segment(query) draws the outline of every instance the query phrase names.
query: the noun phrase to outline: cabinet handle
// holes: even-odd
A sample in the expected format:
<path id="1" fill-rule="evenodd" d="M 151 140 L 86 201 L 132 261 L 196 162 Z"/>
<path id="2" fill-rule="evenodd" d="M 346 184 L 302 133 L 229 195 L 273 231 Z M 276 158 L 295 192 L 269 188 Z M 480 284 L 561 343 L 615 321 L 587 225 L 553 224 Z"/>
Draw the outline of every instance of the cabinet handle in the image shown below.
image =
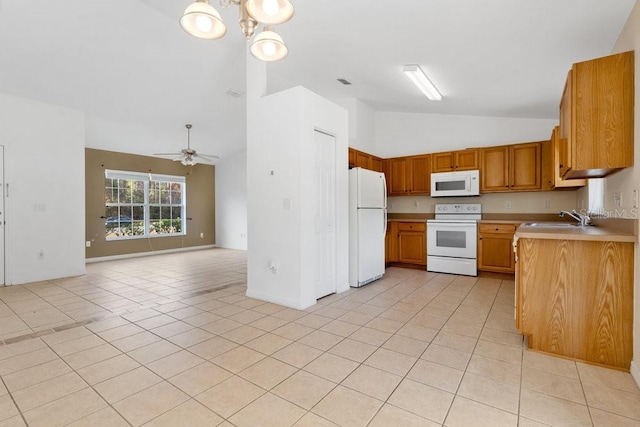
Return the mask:
<path id="1" fill-rule="evenodd" d="M 495 231 L 498 231 L 499 229 L 500 228 L 495 228 Z"/>
<path id="2" fill-rule="evenodd" d="M 562 169 L 564 165 L 562 164 L 560 164 L 559 167 L 559 169 Z"/>

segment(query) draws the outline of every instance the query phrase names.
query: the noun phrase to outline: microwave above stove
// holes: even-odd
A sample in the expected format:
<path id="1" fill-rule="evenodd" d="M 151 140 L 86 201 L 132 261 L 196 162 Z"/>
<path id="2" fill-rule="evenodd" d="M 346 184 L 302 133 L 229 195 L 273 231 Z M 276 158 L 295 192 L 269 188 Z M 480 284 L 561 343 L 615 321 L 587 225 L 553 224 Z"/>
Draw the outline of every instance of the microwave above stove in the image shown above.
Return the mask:
<path id="1" fill-rule="evenodd" d="M 479 170 L 469 170 L 467 171 L 431 173 L 431 197 L 448 197 L 475 196 L 479 196 Z"/>

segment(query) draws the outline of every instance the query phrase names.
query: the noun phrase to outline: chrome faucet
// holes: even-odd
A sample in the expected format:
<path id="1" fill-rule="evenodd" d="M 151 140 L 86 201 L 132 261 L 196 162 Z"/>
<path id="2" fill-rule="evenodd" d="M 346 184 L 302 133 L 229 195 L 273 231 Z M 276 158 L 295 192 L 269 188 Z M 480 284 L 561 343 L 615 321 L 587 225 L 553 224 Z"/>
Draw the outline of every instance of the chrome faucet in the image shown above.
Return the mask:
<path id="1" fill-rule="evenodd" d="M 580 226 L 586 226 L 591 224 L 591 218 L 586 214 L 585 214 L 578 212 L 575 209 L 570 212 L 568 211 L 561 211 L 559 215 L 562 219 L 563 218 L 565 214 L 569 215 L 580 223 Z"/>

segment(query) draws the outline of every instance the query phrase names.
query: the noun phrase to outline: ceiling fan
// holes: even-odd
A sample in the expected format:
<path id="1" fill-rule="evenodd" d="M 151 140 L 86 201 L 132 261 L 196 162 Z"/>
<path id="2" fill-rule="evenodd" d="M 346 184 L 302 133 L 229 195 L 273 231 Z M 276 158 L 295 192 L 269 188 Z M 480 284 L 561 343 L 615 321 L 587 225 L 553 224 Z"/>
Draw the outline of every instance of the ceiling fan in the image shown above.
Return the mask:
<path id="1" fill-rule="evenodd" d="M 153 155 L 162 156 L 180 156 L 172 160 L 176 161 L 180 161 L 183 165 L 188 166 L 193 166 L 200 162 L 210 163 L 214 161 L 214 159 L 219 159 L 220 157 L 216 155 L 208 155 L 198 154 L 195 150 L 190 148 L 190 132 L 192 125 L 187 123 L 185 126 L 187 130 L 187 148 L 182 150 L 177 153 L 156 153 Z"/>

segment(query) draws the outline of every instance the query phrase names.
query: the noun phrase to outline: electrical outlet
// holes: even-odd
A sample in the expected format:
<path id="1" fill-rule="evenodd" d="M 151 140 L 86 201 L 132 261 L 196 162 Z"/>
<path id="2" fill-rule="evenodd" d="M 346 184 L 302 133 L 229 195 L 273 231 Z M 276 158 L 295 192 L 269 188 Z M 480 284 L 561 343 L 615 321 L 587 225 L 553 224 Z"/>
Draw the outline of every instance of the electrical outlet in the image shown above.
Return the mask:
<path id="1" fill-rule="evenodd" d="M 631 207 L 635 208 L 638 208 L 638 189 L 633 189 L 633 196 L 632 194 L 633 206 Z"/>
<path id="2" fill-rule="evenodd" d="M 200 238 L 203 239 L 204 239 L 204 234 L 202 231 L 200 234 Z"/>
<path id="3" fill-rule="evenodd" d="M 617 191 L 613 193 L 613 196 L 614 206 L 618 208 L 621 207 L 622 207 L 622 196 L 620 191 Z"/>
<path id="4" fill-rule="evenodd" d="M 512 208 L 512 204 L 511 201 L 506 201 L 505 203 L 505 207 L 508 209 L 511 209 Z"/>
<path id="5" fill-rule="evenodd" d="M 89 240 L 88 239 L 85 243 L 86 248 L 90 248 L 91 246 L 91 241 Z"/>
<path id="6" fill-rule="evenodd" d="M 549 209 L 550 207 L 550 202 L 549 200 L 545 200 L 544 203 L 544 207 L 545 209 Z"/>

